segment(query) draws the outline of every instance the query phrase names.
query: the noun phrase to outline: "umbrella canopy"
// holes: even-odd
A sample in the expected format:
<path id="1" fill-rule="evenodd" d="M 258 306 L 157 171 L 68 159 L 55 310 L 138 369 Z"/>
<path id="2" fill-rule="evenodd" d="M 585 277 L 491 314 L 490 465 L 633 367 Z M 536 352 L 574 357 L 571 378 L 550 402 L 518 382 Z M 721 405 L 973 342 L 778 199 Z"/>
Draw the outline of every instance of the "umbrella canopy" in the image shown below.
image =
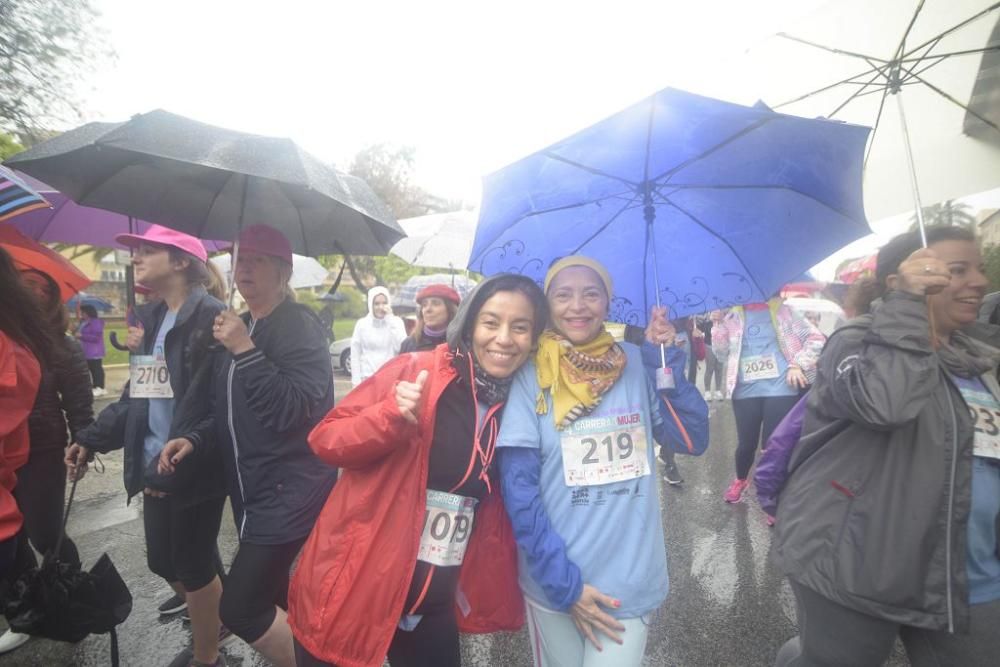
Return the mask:
<path id="1" fill-rule="evenodd" d="M 109 302 L 102 298 L 87 294 L 84 292 L 80 292 L 66 301 L 66 306 L 70 311 L 74 312 L 78 311 L 80 307 L 85 305 L 90 306 L 101 312 L 109 312 L 113 309 L 113 305 Z"/>
<path id="2" fill-rule="evenodd" d="M 0 167 L 0 222 L 33 210 L 49 207 L 49 202 L 38 192 L 33 189 L 10 170 Z"/>
<path id="3" fill-rule="evenodd" d="M 999 96 L 998 79 L 981 77 L 980 67 L 1000 46 L 990 42 L 1000 14 L 1000 3 L 980 0 L 841 0 L 825 5 L 785 31 L 750 50 L 743 64 L 747 69 L 735 68 L 732 75 L 752 81 L 764 100 L 778 111 L 811 117 L 821 116 L 874 127 L 865 166 L 865 209 L 872 220 L 914 210 L 915 201 L 910 177 L 907 173 L 907 135 L 912 149 L 913 169 L 923 203 L 933 203 L 1000 187 L 1000 129 L 997 116 L 984 115 L 982 102 Z M 993 91 L 975 90 L 977 80 L 992 87 Z M 970 115 L 976 122 L 976 128 L 967 127 Z M 970 103 L 976 95 L 980 104 Z"/>
<path id="4" fill-rule="evenodd" d="M 130 226 L 129 216 L 102 209 L 79 205 L 66 195 L 43 182 L 13 170 L 23 182 L 42 195 L 51 203 L 51 207 L 40 208 L 23 213 L 8 222 L 34 240 L 50 243 L 62 243 L 72 245 L 85 245 L 121 249 L 126 249 L 114 239 L 117 235 L 125 233 L 144 233 L 152 223 L 133 219 Z M 227 250 L 231 244 L 217 241 L 202 240 L 209 253 Z"/>
<path id="5" fill-rule="evenodd" d="M 92 281 L 63 256 L 47 247 L 25 236 L 16 229 L 7 225 L 0 225 L 0 246 L 10 254 L 19 270 L 33 269 L 49 275 L 59 287 L 62 301 L 65 302 L 90 284 Z"/>
<path id="6" fill-rule="evenodd" d="M 241 228 L 263 223 L 283 231 L 297 253 L 313 256 L 339 252 L 368 255 L 383 254 L 404 235 L 388 209 L 363 180 L 341 173 L 302 150 L 291 140 L 254 135 L 208 125 L 158 109 L 122 123 L 91 123 L 55 137 L 9 159 L 6 163 L 50 184 L 80 204 L 105 209 L 174 228 L 200 238 L 235 240 Z"/>
<path id="7" fill-rule="evenodd" d="M 847 243 L 870 233 L 861 203 L 861 162 L 868 129 L 822 120 L 809 120 L 666 89 L 607 119 L 487 177 L 470 269 L 489 275 L 511 270 L 541 280 L 553 258 L 582 253 L 603 262 L 614 279 L 610 318 L 639 325 L 645 322 L 651 306 L 660 302 L 670 307 L 672 316 L 684 316 L 741 303 L 765 301 L 784 284 Z"/>
<path id="8" fill-rule="evenodd" d="M 417 293 L 426 286 L 434 284 L 442 284 L 450 286 L 458 292 L 460 297 L 464 299 L 467 294 L 477 285 L 476 281 L 463 275 L 436 274 L 412 276 L 399 288 L 392 300 L 392 307 L 416 307 L 415 297 Z"/>
<path id="9" fill-rule="evenodd" d="M 329 270 L 321 265 L 318 261 L 310 257 L 293 254 L 293 270 L 289 285 L 294 289 L 320 286 L 325 282 L 329 274 Z M 223 275 L 229 280 L 232 259 L 232 255 L 227 253 L 213 257 L 209 260 L 214 263 Z"/>
<path id="10" fill-rule="evenodd" d="M 435 268 L 464 268 L 468 263 L 474 237 L 478 213 L 474 211 L 458 211 L 447 213 L 430 215 L 400 220 L 399 224 L 408 236 L 397 242 L 390 251 L 411 265 Z"/>

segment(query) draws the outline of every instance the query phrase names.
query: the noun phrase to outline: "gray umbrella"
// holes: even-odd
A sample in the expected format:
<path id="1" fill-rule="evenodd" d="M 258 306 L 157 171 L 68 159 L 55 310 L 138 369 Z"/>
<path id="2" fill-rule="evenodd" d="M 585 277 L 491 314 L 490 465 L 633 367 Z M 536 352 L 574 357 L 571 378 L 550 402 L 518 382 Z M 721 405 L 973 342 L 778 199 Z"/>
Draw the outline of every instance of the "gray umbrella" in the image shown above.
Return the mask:
<path id="1" fill-rule="evenodd" d="M 338 172 L 301 149 L 291 140 L 249 134 L 212 126 L 158 109 L 122 123 L 90 123 L 39 144 L 10 159 L 6 163 L 51 185 L 78 203 L 151 221 L 203 238 L 234 240 L 241 228 L 262 223 L 280 230 L 288 237 L 296 253 L 312 256 L 333 253 L 381 255 L 405 235 L 388 209 L 363 180 Z"/>

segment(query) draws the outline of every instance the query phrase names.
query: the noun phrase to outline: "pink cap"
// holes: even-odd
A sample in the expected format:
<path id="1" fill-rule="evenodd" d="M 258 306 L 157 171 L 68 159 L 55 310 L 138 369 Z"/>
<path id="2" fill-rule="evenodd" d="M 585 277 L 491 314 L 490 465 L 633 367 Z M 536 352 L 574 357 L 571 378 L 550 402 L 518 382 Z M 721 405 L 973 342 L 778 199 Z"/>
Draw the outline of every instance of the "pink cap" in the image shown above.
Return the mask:
<path id="1" fill-rule="evenodd" d="M 262 223 L 244 228 L 239 235 L 239 252 L 249 251 L 257 254 L 270 256 L 278 258 L 292 266 L 293 261 L 291 244 L 288 239 L 279 231 Z"/>
<path id="2" fill-rule="evenodd" d="M 207 262 L 207 252 L 202 242 L 193 236 L 159 225 L 153 224 L 142 234 L 120 234 L 115 237 L 116 242 L 127 247 L 136 248 L 143 243 L 148 243 L 177 248 L 197 258 L 203 262 Z"/>

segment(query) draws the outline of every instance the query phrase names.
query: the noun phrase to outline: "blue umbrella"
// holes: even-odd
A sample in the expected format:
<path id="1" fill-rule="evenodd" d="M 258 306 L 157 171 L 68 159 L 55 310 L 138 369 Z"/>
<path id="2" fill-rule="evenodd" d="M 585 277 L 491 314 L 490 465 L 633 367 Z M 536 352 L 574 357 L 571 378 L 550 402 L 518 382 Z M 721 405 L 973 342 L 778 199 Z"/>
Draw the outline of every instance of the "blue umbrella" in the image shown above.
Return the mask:
<path id="1" fill-rule="evenodd" d="M 610 314 L 615 321 L 643 325 L 653 304 L 663 303 L 675 318 L 738 304 L 764 301 L 788 281 L 848 243 L 870 233 L 862 203 L 862 160 L 869 129 L 837 122 L 805 119 L 776 113 L 762 106 L 746 107 L 667 88 L 621 112 L 486 177 L 480 216 L 469 268 L 489 276 L 509 270 L 541 280 L 553 259 L 579 253 L 601 261 L 611 272 L 614 283 Z"/>
<path id="2" fill-rule="evenodd" d="M 80 306 L 87 305 L 94 307 L 98 312 L 109 312 L 113 309 L 113 305 L 109 302 L 101 298 L 81 292 L 69 299 L 65 306 L 72 312 L 78 311 Z"/>

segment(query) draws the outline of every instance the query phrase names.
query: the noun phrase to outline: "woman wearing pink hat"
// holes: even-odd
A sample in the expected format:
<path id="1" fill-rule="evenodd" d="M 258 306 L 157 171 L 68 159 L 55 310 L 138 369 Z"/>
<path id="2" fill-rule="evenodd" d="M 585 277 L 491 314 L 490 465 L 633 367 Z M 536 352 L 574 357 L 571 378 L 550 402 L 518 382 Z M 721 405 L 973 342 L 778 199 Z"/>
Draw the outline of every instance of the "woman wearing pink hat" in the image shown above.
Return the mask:
<path id="1" fill-rule="evenodd" d="M 415 300 L 418 306 L 417 321 L 413 333 L 401 343 L 400 353 L 431 350 L 446 341 L 446 329 L 456 314 L 460 301 L 460 295 L 452 288 L 443 284 L 431 284 L 418 291 Z"/>
<path id="2" fill-rule="evenodd" d="M 227 577 L 219 613 L 226 626 L 278 667 L 294 667 L 293 639 L 286 618 L 289 571 L 333 486 L 337 471 L 314 455 L 306 439 L 311 430 L 333 406 L 333 379 L 326 338 L 317 315 L 308 307 L 295 303 L 288 286 L 292 271 L 291 243 L 278 231 L 262 224 L 245 228 L 239 238 L 239 250 L 234 269 L 235 283 L 249 309 L 240 316 L 230 310 L 219 314 L 213 325 L 213 337 L 227 349 L 218 362 L 213 397 L 219 445 L 223 452 L 232 507 L 239 531 L 240 545 Z M 195 460 L 204 455 L 202 444 L 177 442 L 165 448 L 160 458 L 160 469 L 168 474 L 193 451 Z"/>
<path id="3" fill-rule="evenodd" d="M 139 326 L 129 328 L 130 378 L 119 401 L 107 407 L 92 425 L 79 432 L 66 457 L 71 478 L 83 477 L 92 452 L 106 452 L 124 447 L 124 482 L 129 497 L 144 492 L 143 514 L 149 570 L 167 580 L 179 596 L 185 598 L 191 620 L 193 651 L 184 648 L 171 665 L 224 665 L 218 650 L 220 638 L 219 602 L 223 588 L 215 565 L 216 544 L 225 498 L 225 487 L 218 482 L 222 469 L 221 458 L 207 455 L 169 479 L 158 474 L 157 467 L 160 452 L 172 443 L 201 444 L 215 437 L 213 418 L 207 408 L 211 391 L 211 374 L 198 370 L 212 367 L 213 348 L 212 324 L 224 305 L 206 293 L 205 285 L 209 280 L 206 249 L 197 238 L 153 224 L 143 235 L 118 235 L 117 242 L 137 249 L 133 259 L 136 280 L 154 290 L 161 298 L 156 302 L 137 306 L 134 310 Z"/>

